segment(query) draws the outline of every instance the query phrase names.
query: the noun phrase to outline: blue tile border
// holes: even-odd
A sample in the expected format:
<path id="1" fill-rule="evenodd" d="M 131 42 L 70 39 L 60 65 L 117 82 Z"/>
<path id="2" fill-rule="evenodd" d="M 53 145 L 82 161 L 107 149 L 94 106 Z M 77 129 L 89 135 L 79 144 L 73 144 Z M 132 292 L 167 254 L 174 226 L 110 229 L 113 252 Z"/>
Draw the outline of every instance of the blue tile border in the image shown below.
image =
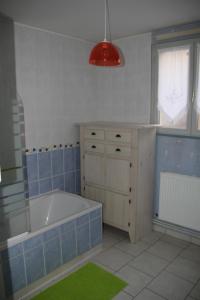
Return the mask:
<path id="1" fill-rule="evenodd" d="M 160 172 L 166 172 L 175 173 L 184 175 L 200 177 L 200 137 L 196 137 L 164 134 L 158 133 L 156 139 L 156 148 L 155 171 L 155 179 L 154 202 L 154 216 L 159 218 L 159 204 Z"/>
<path id="2" fill-rule="evenodd" d="M 27 181 L 27 191 L 26 193 L 29 198 L 33 198 L 53 190 L 57 189 L 65 191 L 72 193 L 80 194 L 81 189 L 80 186 L 80 147 L 76 145 L 77 146 L 64 148 L 46 149 L 49 151 L 43 151 L 39 152 L 35 151 L 31 153 L 26 152 L 24 162 L 25 177 Z"/>
<path id="3" fill-rule="evenodd" d="M 2 261 L 3 269 L 3 275 L 6 282 L 5 287 L 7 296 L 23 288 L 45 276 L 63 264 L 84 253 L 102 242 L 102 215 L 101 208 L 97 207 L 89 213 L 86 211 L 84 215 L 78 216 L 74 219 L 45 231 L 18 244 L 0 252 L 0 260 Z"/>

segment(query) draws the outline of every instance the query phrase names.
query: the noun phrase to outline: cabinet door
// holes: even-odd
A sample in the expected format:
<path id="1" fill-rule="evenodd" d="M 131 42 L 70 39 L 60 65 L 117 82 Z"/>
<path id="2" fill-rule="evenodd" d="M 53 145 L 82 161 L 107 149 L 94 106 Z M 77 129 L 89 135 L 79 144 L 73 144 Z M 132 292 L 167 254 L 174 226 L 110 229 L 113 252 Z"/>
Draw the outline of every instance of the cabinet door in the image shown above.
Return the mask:
<path id="1" fill-rule="evenodd" d="M 128 231 L 129 215 L 129 197 L 127 196 L 120 195 L 115 193 L 106 191 L 105 194 L 105 198 L 103 208 L 103 221 L 106 223 L 124 230 Z"/>
<path id="2" fill-rule="evenodd" d="M 103 186 L 104 184 L 104 157 L 100 156 L 101 155 L 90 154 L 86 153 L 85 156 L 84 163 L 85 179 L 85 183 L 99 185 Z"/>
<path id="3" fill-rule="evenodd" d="M 85 192 L 84 194 L 86 198 L 96 201 L 103 203 L 104 201 L 104 190 L 91 186 L 86 185 L 85 188 Z"/>
<path id="4" fill-rule="evenodd" d="M 106 181 L 105 183 L 106 187 L 117 191 L 123 193 L 127 194 L 129 193 L 130 185 L 130 162 L 126 160 L 110 158 L 106 158 Z"/>

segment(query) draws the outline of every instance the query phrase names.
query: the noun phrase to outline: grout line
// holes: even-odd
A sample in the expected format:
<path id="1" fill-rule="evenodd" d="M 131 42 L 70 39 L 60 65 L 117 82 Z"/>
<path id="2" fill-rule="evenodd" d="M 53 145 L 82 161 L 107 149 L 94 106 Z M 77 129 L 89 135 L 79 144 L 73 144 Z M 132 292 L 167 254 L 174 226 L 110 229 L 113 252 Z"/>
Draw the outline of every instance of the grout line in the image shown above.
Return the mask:
<path id="1" fill-rule="evenodd" d="M 175 259 L 171 259 L 173 260 L 171 261 L 165 266 L 166 267 L 162 269 L 152 281 L 147 284 L 147 288 L 153 292 L 155 291 L 150 289 L 152 288 L 149 287 L 149 286 L 153 281 L 154 280 L 157 278 L 158 278 L 158 277 L 161 273 L 165 271 L 166 273 L 167 271 L 167 269 L 170 264 L 175 261 L 175 260 L 179 255 L 180 257 L 181 251 L 182 253 L 185 249 L 186 247 L 187 249 L 188 245 L 182 249 L 181 250 L 174 258 Z M 162 297 L 164 296 L 159 294 L 157 294 Z M 175 277 L 177 276 L 173 274 Z"/>
<path id="2" fill-rule="evenodd" d="M 64 184 L 64 192 L 66 189 L 65 176 L 65 151 L 63 148 L 63 170 Z"/>
<path id="3" fill-rule="evenodd" d="M 51 186 L 51 192 L 53 189 L 53 154 L 51 150 L 50 153 L 50 172 Z"/>
<path id="4" fill-rule="evenodd" d="M 40 185 L 39 180 L 40 182 L 39 171 L 39 157 L 38 153 L 36 153 L 37 157 L 37 167 L 38 173 L 37 171 L 38 175 L 37 173 L 38 183 L 38 195 L 40 195 Z"/>
<path id="5" fill-rule="evenodd" d="M 145 288 L 149 290 L 155 294 L 160 296 L 164 298 L 162 299 L 166 299 L 166 298 L 159 294 L 149 288 L 149 286 L 152 282 L 155 279 L 163 272 L 165 271 L 169 273 L 167 270 L 168 266 L 178 257 L 179 257 L 182 252 L 190 246 L 190 242 L 189 244 L 182 248 L 178 254 L 170 261 L 168 261 L 164 259 L 167 263 L 167 265 L 154 277 L 152 279 L 139 293 L 134 296 L 126 292 L 127 294 L 134 298 L 144 290 Z M 162 235 L 154 242 L 149 244 L 149 247 L 147 248 L 138 255 L 138 256 L 134 257 L 134 259 L 139 256 L 144 252 L 149 248 L 156 244 L 158 241 L 162 239 L 163 235 Z M 134 269 L 134 267 L 130 266 L 128 261 L 124 266 L 123 266 L 117 271 L 114 272 L 117 273 L 118 273 L 120 269 L 121 269 L 126 265 L 133 268 Z M 142 272 L 144 274 L 152 277 L 152 276 L 136 268 L 135 269 L 138 271 Z M 111 248 L 118 248 L 114 246 L 116 245 L 116 244 L 110 247 Z M 165 242 L 168 244 L 173 245 L 175 244 Z M 129 254 L 128 252 L 122 251 L 123 252 L 127 254 Z M 152 255 L 156 256 L 160 258 L 161 257 L 153 254 Z M 190 282 L 185 279 L 185 281 L 186 281 L 191 284 L 191 282 Z M 192 288 L 190 291 L 194 288 L 194 284 Z M 177 276 L 179 278 L 184 279 L 181 277 Z M 195 286 L 199 283 L 197 282 Z M 172 273 L 175 276 L 177 275 Z M 189 295 L 188 293 L 187 297 Z M 120 243 L 119 241 L 118 243 Z"/>
<path id="6" fill-rule="evenodd" d="M 189 292 L 184 299 L 188 299 L 187 298 L 189 295 L 192 299 L 196 300 L 195 299 L 194 297 L 190 295 L 193 289 L 200 283 L 200 278 L 193 286 L 190 290 Z"/>
<path id="7" fill-rule="evenodd" d="M 162 295 L 162 296 L 155 291 L 153 291 L 147 287 L 146 286 L 143 290 L 146 288 L 148 290 L 152 293 L 166 300 L 170 300 L 169 299 L 165 297 Z"/>
<path id="8" fill-rule="evenodd" d="M 60 256 L 61 254 L 60 262 L 62 266 L 64 264 L 63 259 L 62 243 L 61 226 L 61 225 L 57 227 L 60 227 L 58 228 L 59 232 L 59 236 L 58 234 L 59 238 L 60 250 Z"/>
<path id="9" fill-rule="evenodd" d="M 26 264 L 25 259 L 25 255 L 24 246 L 22 242 L 22 253 L 24 265 L 25 275 L 26 287 L 28 285 L 27 272 Z"/>

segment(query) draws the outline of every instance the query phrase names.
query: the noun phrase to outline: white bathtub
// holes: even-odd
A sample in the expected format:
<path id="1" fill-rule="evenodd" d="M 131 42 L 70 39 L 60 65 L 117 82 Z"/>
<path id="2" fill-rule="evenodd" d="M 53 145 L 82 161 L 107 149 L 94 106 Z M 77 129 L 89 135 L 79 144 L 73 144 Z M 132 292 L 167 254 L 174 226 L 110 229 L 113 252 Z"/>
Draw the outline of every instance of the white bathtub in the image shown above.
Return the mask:
<path id="1" fill-rule="evenodd" d="M 89 210 L 95 207 L 102 206 L 98 203 L 74 194 L 72 194 L 60 191 L 54 191 L 56 192 L 46 194 L 36 199 L 31 200 L 29 205 L 30 215 L 30 220 L 31 232 L 34 232 L 49 225 L 51 225 L 65 219 L 67 219 L 76 215 L 81 215 L 85 210 Z"/>
<path id="2" fill-rule="evenodd" d="M 78 195 L 65 192 L 61 191 L 52 191 L 54 192 L 47 193 L 37 198 L 33 199 L 29 201 L 29 206 L 28 213 L 30 220 L 30 225 L 29 232 L 22 233 L 21 235 L 15 236 L 7 240 L 6 243 L 0 243 L 0 250 L 6 246 L 10 247 L 18 243 L 31 238 L 38 234 L 60 225 L 73 219 L 75 219 L 91 211 L 102 207 L 102 204 L 85 198 Z M 13 224 L 15 223 L 20 225 L 21 219 L 21 215 L 13 216 Z"/>
<path id="3" fill-rule="evenodd" d="M 60 191 L 56 191 L 31 200 L 30 201 L 29 211 L 30 217 L 30 231 L 10 239 L 5 242 L 7 243 L 0 248 L 0 256 L 3 260 L 3 265 L 7 266 L 8 270 L 4 270 L 6 275 L 11 273 L 8 279 L 7 277 L 3 280 L 9 282 L 7 292 L 10 293 L 9 287 L 12 287 L 12 293 L 16 292 L 20 289 L 27 287 L 34 282 L 44 277 L 58 268 L 76 258 L 81 260 L 81 255 L 85 255 L 94 248 L 100 245 L 102 241 L 102 206 L 100 203 L 86 199 L 80 196 Z M 1 285 L 1 277 L 0 279 L 0 287 Z M 17 261 L 17 267 L 15 267 Z"/>

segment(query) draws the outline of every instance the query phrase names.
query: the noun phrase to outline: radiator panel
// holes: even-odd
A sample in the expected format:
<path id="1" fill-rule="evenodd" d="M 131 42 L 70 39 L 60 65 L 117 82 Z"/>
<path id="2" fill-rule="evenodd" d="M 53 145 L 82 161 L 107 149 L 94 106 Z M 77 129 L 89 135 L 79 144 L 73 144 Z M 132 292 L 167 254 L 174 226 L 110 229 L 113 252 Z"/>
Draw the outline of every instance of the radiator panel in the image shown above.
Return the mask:
<path id="1" fill-rule="evenodd" d="M 160 172 L 160 185 L 159 208 L 159 219 L 173 223 L 182 226 L 196 230 L 200 231 L 200 178 L 191 176 L 177 174 L 175 173 Z"/>

